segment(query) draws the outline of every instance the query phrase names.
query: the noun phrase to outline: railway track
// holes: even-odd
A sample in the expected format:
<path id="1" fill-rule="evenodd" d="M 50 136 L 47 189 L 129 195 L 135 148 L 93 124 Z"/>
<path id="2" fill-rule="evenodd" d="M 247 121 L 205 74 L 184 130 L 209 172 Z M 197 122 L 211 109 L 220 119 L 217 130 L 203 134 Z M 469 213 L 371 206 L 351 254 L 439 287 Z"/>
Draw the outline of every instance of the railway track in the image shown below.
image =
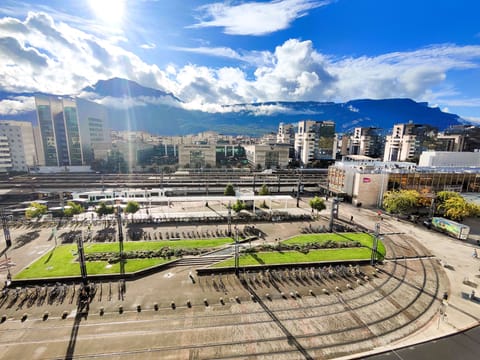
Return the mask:
<path id="1" fill-rule="evenodd" d="M 341 281 L 326 280 L 321 286 L 327 287 L 333 295 L 309 296 L 305 294 L 296 298 L 266 300 L 264 292 L 273 290 L 260 288 L 256 290 L 247 287 L 247 291 L 256 295 L 255 303 L 244 299 L 234 305 L 224 306 L 212 306 L 213 313 L 205 312 L 198 313 L 202 305 L 194 305 L 193 309 L 178 307 L 176 313 L 169 312 L 166 306 L 157 313 L 147 312 L 124 321 L 115 321 L 110 317 L 96 319 L 92 322 L 80 323 L 77 338 L 78 349 L 75 353 L 75 358 L 94 358 L 155 355 L 164 358 L 173 358 L 185 355 L 194 358 L 239 358 L 263 356 L 273 358 L 330 358 L 351 347 L 366 350 L 399 338 L 413 331 L 412 324 L 417 328 L 431 319 L 432 307 L 439 294 L 439 279 L 434 258 L 408 262 L 403 257 L 386 264 L 379 277 L 354 289 L 335 293 L 335 286 L 342 286 Z M 15 328 L 10 321 L 2 325 L 0 348 L 7 346 L 35 346 L 50 337 L 58 346 L 69 341 L 68 332 L 71 327 L 58 321 L 53 327 L 50 322 L 43 322 L 41 334 L 37 337 L 30 335 L 17 344 L 8 341 L 4 336 L 15 338 L 38 328 L 38 322 L 28 327 Z M 133 336 L 142 336 L 149 346 L 120 351 L 109 348 L 94 354 L 86 351 L 82 345 L 94 343 L 99 334 L 92 335 L 90 328 L 102 328 L 102 339 L 125 338 Z M 283 290 L 292 288 L 294 284 L 290 283 L 282 285 Z M 52 355 L 50 359 L 65 358 L 64 354 Z M 168 346 L 158 344 L 159 337 Z M 386 313 L 379 309 L 390 309 Z M 235 311 L 231 307 L 242 308 Z"/>

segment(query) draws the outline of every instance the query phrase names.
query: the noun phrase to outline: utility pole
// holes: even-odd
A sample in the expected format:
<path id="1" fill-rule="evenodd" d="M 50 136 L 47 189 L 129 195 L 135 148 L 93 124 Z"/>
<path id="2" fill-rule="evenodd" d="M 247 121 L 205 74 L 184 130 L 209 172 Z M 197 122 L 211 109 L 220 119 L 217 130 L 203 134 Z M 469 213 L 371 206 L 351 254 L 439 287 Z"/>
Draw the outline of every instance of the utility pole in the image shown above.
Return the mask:
<path id="1" fill-rule="evenodd" d="M 329 232 L 333 232 L 334 219 L 336 219 L 338 218 L 339 208 L 339 200 L 336 196 L 332 201 L 332 205 L 330 217 L 329 226 Z"/>
<path id="2" fill-rule="evenodd" d="M 82 282 L 85 287 L 87 284 L 87 274 L 86 263 L 83 245 L 83 230 L 80 235 L 81 236 L 77 236 L 77 245 L 79 258 Z"/>
<path id="3" fill-rule="evenodd" d="M 235 273 L 238 278 L 239 274 L 239 249 L 238 234 L 238 230 L 236 225 L 235 227 Z"/>
<path id="4" fill-rule="evenodd" d="M 228 207 L 228 235 L 231 236 L 231 203 L 229 200 Z"/>
<path id="5" fill-rule="evenodd" d="M 429 218 L 432 218 L 435 214 L 435 194 L 431 201 L 431 205 L 429 211 L 430 214 Z"/>
<path id="6" fill-rule="evenodd" d="M 64 211 L 64 195 L 63 191 L 60 191 L 59 194 L 60 205 L 62 210 L 62 214 Z"/>
<path id="7" fill-rule="evenodd" d="M 2 208 L 1 216 L 2 226 L 6 243 L 6 248 L 9 248 L 12 244 L 9 228 L 7 218 L 5 214 L 3 209 Z"/>
<path id="8" fill-rule="evenodd" d="M 380 223 L 376 223 L 375 225 L 375 229 L 372 247 L 371 260 L 371 265 L 373 266 L 375 263 L 377 259 L 377 252 L 378 244 L 380 229 Z"/>
<path id="9" fill-rule="evenodd" d="M 121 215 L 121 211 L 122 211 L 120 206 L 118 206 L 117 209 L 117 221 L 118 233 L 119 249 L 120 261 L 122 261 L 123 257 L 124 248 L 123 239 L 122 222 Z"/>
<path id="10" fill-rule="evenodd" d="M 301 174 L 299 174 L 299 176 L 297 186 L 296 203 L 296 207 L 299 207 L 300 196 L 301 182 Z"/>
<path id="11" fill-rule="evenodd" d="M 124 278 L 125 273 L 124 250 L 123 236 L 122 225 L 122 221 L 121 214 L 122 210 L 120 206 L 118 206 L 117 209 L 117 224 L 118 230 L 119 252 L 120 264 L 121 286 L 121 297 L 123 301 L 123 296 L 126 291 L 125 276 Z"/>

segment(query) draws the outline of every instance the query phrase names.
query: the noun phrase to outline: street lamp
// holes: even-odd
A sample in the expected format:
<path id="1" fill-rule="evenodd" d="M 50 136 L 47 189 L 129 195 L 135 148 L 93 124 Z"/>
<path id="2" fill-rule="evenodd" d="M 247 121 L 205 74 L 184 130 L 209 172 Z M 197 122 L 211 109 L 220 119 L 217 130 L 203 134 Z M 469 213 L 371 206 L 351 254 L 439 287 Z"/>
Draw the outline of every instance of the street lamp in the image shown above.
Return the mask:
<path id="1" fill-rule="evenodd" d="M 6 243 L 6 248 L 9 248 L 12 244 L 7 218 L 3 210 L 2 208 L 1 218 L 3 231 Z"/>
<path id="2" fill-rule="evenodd" d="M 339 204 L 340 200 L 336 197 L 332 200 L 332 204 L 331 211 L 329 225 L 329 232 L 331 232 L 333 231 L 334 219 L 336 219 L 338 218 L 339 208 Z"/>
<path id="3" fill-rule="evenodd" d="M 302 175 L 299 173 L 298 181 L 297 186 L 297 190 L 296 203 L 296 207 L 299 207 L 300 195 L 301 185 Z"/>
<path id="4" fill-rule="evenodd" d="M 119 254 L 120 274 L 122 278 L 121 281 L 121 291 L 120 291 L 122 299 L 123 301 L 123 296 L 126 290 L 125 278 L 124 277 L 125 272 L 124 251 L 123 236 L 122 225 L 122 221 L 121 214 L 122 210 L 120 206 L 118 206 L 117 209 L 117 222 L 118 232 L 119 250 Z"/>
<path id="5" fill-rule="evenodd" d="M 371 256 L 371 265 L 373 266 L 377 260 L 377 254 L 378 244 L 380 229 L 380 223 L 376 223 L 375 226 L 375 230 L 373 240 Z"/>
<path id="6" fill-rule="evenodd" d="M 231 236 L 231 203 L 229 200 L 228 207 L 228 235 Z"/>
<path id="7" fill-rule="evenodd" d="M 238 234 L 238 230 L 236 225 L 235 227 L 235 273 L 238 278 L 239 274 L 239 249 Z"/>
<path id="8" fill-rule="evenodd" d="M 87 274 L 86 263 L 83 245 L 83 231 L 81 231 L 80 236 L 77 236 L 77 242 L 78 254 L 80 266 L 82 281 L 84 286 L 88 285 L 87 284 Z"/>

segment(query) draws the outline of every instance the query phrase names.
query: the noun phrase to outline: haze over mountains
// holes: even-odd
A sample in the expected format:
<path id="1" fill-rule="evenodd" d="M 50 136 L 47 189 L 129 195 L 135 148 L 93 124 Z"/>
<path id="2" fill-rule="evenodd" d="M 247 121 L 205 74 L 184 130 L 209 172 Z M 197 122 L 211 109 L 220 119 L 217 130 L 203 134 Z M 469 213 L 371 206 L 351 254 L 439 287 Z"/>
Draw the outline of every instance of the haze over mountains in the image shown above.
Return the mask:
<path id="1" fill-rule="evenodd" d="M 183 102 L 172 94 L 142 86 L 132 81 L 118 78 L 102 80 L 91 86 L 85 88 L 78 94 L 71 94 L 87 100 L 98 102 L 107 107 L 109 113 L 110 125 L 113 130 L 141 130 L 160 135 L 182 135 L 211 130 L 226 134 L 259 135 L 277 130 L 279 122 L 292 123 L 306 119 L 336 121 L 336 132 L 346 132 L 358 126 L 373 126 L 382 128 L 388 131 L 397 123 L 412 121 L 419 124 L 429 124 L 437 127 L 441 130 L 449 126 L 466 122 L 457 115 L 443 112 L 438 107 L 429 107 L 427 103 L 418 103 L 410 99 L 353 100 L 344 103 L 322 102 L 269 102 L 246 104 L 235 104 L 221 107 L 221 112 L 205 112 L 188 109 Z M 35 111 L 30 107 L 29 111 L 0 115 L 0 119 L 10 119 L 25 120 L 36 123 Z M 17 94 L 0 92 L 0 101 L 14 100 L 20 96 L 24 98 L 34 97 L 34 93 Z"/>

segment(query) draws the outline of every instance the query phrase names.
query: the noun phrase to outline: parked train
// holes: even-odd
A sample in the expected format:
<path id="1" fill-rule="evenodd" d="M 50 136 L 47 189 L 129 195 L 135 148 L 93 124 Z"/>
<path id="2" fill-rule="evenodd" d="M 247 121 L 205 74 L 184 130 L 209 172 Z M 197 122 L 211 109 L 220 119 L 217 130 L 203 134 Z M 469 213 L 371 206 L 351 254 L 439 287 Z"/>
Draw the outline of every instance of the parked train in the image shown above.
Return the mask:
<path id="1" fill-rule="evenodd" d="M 72 193 L 72 201 L 81 202 L 91 204 L 96 204 L 100 202 L 123 203 L 130 201 L 142 202 L 159 203 L 165 202 L 167 201 L 166 197 L 171 196 L 173 192 L 169 189 L 160 188 L 144 189 L 136 188 L 138 189 L 107 189 L 98 191 L 76 192 Z"/>

